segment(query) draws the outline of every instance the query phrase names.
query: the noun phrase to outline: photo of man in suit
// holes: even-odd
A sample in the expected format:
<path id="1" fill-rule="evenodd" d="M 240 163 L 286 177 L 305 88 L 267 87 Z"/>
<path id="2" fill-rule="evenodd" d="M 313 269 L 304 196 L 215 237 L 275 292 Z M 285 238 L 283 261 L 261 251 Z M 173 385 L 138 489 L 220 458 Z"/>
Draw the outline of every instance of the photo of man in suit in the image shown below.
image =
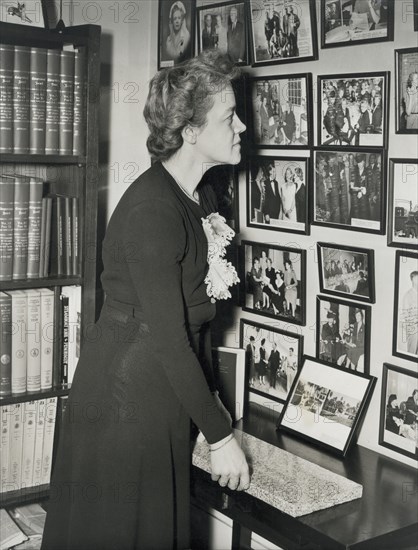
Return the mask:
<path id="1" fill-rule="evenodd" d="M 229 15 L 229 22 L 227 34 L 227 50 L 234 62 L 243 62 L 245 59 L 245 35 L 243 23 L 238 20 L 238 8 L 232 5 Z"/>
<path id="2" fill-rule="evenodd" d="M 276 169 L 274 164 L 269 164 L 267 168 L 268 170 L 268 177 L 264 179 L 265 191 L 265 200 L 263 206 L 262 211 L 264 218 L 265 223 L 270 223 L 270 219 L 278 219 L 279 217 L 281 202 L 278 183 L 276 177 Z"/>

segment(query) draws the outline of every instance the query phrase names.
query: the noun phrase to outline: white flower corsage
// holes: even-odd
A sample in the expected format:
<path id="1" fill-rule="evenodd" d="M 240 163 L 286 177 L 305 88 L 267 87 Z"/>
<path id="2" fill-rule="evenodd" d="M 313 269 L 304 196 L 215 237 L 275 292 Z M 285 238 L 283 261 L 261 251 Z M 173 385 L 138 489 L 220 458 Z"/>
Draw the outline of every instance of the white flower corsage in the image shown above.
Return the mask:
<path id="1" fill-rule="evenodd" d="M 235 234 L 232 228 L 227 225 L 225 218 L 218 213 L 212 213 L 205 218 L 201 218 L 204 231 L 208 241 L 208 254 L 207 259 L 209 267 L 205 280 L 207 287 L 207 293 L 211 298 L 220 299 L 226 299 L 231 297 L 229 287 L 239 282 L 239 278 L 233 265 L 224 258 L 226 252 L 226 248 L 230 243 Z"/>

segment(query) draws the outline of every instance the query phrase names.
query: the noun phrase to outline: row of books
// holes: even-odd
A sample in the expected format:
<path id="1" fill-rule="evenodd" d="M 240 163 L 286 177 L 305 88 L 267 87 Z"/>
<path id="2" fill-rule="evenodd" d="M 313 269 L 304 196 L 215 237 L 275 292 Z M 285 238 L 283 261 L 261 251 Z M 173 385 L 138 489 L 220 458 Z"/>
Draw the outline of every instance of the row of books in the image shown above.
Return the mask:
<path id="1" fill-rule="evenodd" d="M 50 193 L 44 196 L 44 181 L 40 178 L 16 174 L 0 176 L 0 280 L 34 279 L 54 275 L 77 275 L 79 271 L 79 202 L 77 197 Z"/>
<path id="2" fill-rule="evenodd" d="M 80 350 L 81 286 L 62 286 L 58 304 L 56 304 L 54 291 L 47 288 L 16 290 L 0 293 L 0 396 L 6 396 L 51 389 L 52 387 L 63 386 L 72 382 Z"/>
<path id="3" fill-rule="evenodd" d="M 85 154 L 84 126 L 84 118 L 86 87 L 86 57 L 83 49 L 51 49 L 0 44 L 0 153 L 80 155 Z"/>
<path id="4" fill-rule="evenodd" d="M 0 406 L 1 444 L 0 492 L 4 493 L 49 484 L 50 480 L 57 407 L 57 397 Z"/>

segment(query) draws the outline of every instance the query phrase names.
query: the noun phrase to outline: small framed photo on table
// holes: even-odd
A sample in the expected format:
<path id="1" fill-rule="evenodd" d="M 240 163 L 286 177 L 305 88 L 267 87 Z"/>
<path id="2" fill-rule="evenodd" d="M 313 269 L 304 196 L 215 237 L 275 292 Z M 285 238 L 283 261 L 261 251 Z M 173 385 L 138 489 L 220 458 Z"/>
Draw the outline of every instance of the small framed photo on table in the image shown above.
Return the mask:
<path id="1" fill-rule="evenodd" d="M 395 104 L 396 112 L 396 134 L 418 134 L 418 47 L 415 48 L 411 48 L 395 50 L 396 98 Z"/>
<path id="2" fill-rule="evenodd" d="M 413 459 L 418 460 L 418 373 L 384 362 L 383 369 L 379 439 L 379 444 Z"/>
<path id="3" fill-rule="evenodd" d="M 382 149 L 368 150 L 344 147 L 331 149 L 319 148 L 314 150 L 314 175 L 313 179 L 312 224 L 326 226 L 356 231 L 384 234 L 385 230 L 385 224 L 386 180 L 385 175 L 386 169 L 384 152 Z"/>
<path id="4" fill-rule="evenodd" d="M 302 74 L 289 77 L 278 77 L 274 76 L 260 77 L 248 79 L 249 92 L 248 96 L 249 100 L 247 110 L 249 114 L 248 118 L 252 125 L 253 144 L 258 147 L 267 148 L 289 148 L 306 147 L 312 145 L 312 132 L 313 122 L 311 108 L 311 74 Z"/>
<path id="5" fill-rule="evenodd" d="M 390 41 L 394 39 L 394 1 L 381 2 L 366 0 L 354 0 L 350 1 L 340 0 L 321 0 L 321 47 L 326 48 L 384 41 Z"/>
<path id="6" fill-rule="evenodd" d="M 355 442 L 357 434 L 366 411 L 377 379 L 368 375 L 333 366 L 312 357 L 305 356 L 300 371 L 296 377 L 287 402 L 282 411 L 277 427 L 291 433 L 341 456 L 345 456 L 351 445 Z"/>
<path id="7" fill-rule="evenodd" d="M 192 58 L 194 53 L 194 33 L 196 0 L 159 0 L 158 11 L 158 69 L 174 66 L 181 62 Z"/>
<path id="8" fill-rule="evenodd" d="M 248 7 L 250 14 L 249 20 L 251 29 L 250 33 L 251 43 L 252 62 L 253 66 L 270 65 L 282 63 L 292 63 L 300 61 L 310 61 L 318 58 L 316 22 L 316 0 L 298 0 L 298 2 L 290 2 L 286 0 L 248 0 Z"/>
<path id="9" fill-rule="evenodd" d="M 336 146 L 347 145 L 357 147 L 383 147 L 387 145 L 388 123 L 388 91 L 389 73 L 385 72 L 343 74 L 334 75 L 318 76 L 318 122 L 318 144 L 325 146 Z"/>

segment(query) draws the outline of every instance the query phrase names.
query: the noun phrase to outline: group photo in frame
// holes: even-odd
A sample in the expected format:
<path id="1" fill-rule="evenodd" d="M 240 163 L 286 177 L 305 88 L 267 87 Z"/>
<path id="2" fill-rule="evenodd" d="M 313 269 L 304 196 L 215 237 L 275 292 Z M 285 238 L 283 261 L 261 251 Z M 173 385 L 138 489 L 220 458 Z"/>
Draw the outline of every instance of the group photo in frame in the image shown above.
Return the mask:
<path id="1" fill-rule="evenodd" d="M 416 362 L 418 356 L 418 254 L 407 251 L 401 251 L 396 251 L 395 266 L 395 286 L 394 309 L 393 334 L 393 344 L 392 355 Z"/>
<path id="2" fill-rule="evenodd" d="M 300 325 L 305 325 L 306 289 L 306 250 L 248 241 L 242 241 L 241 245 L 240 272 L 242 304 L 243 310 Z"/>
<path id="3" fill-rule="evenodd" d="M 324 75 L 318 76 L 318 120 L 322 123 L 318 125 L 318 144 L 324 146 L 380 147 L 386 146 L 388 130 L 388 91 L 389 73 L 385 72 L 375 72 L 343 75 Z"/>
<path id="4" fill-rule="evenodd" d="M 370 400 L 376 381 L 375 377 L 333 366 L 312 357 L 305 356 L 300 370 L 295 380 L 287 402 L 283 408 L 278 423 L 278 428 L 302 438 L 318 446 L 344 457 L 350 447 L 355 441 Z"/>
<path id="5" fill-rule="evenodd" d="M 321 48 L 327 48 L 357 44 L 362 44 L 394 40 L 394 1 L 372 0 L 321 0 Z"/>
<path id="6" fill-rule="evenodd" d="M 27 25 L 25 26 L 32 27 L 49 28 L 47 12 L 47 0 L 25 0 L 22 2 L 15 0 L 2 0 L 0 3 L 0 22 Z"/>
<path id="7" fill-rule="evenodd" d="M 337 149 L 314 149 L 314 172 L 312 210 L 312 224 L 380 234 L 384 234 L 385 230 L 386 170 L 385 158 L 383 149 L 370 150 L 347 148 Z"/>
<path id="8" fill-rule="evenodd" d="M 374 260 L 374 250 L 361 248 L 350 246 L 338 245 L 331 243 L 317 242 L 320 292 L 342 297 L 370 303 L 375 303 L 375 283 Z"/>
<path id="9" fill-rule="evenodd" d="M 389 164 L 389 189 L 388 212 L 388 245 L 406 249 L 418 249 L 418 159 L 390 159 Z"/>
<path id="10" fill-rule="evenodd" d="M 158 69 L 170 67 L 192 58 L 194 54 L 194 39 L 195 20 L 196 0 L 159 0 L 158 9 Z"/>
<path id="11" fill-rule="evenodd" d="M 395 102 L 396 122 L 396 134 L 418 134 L 418 47 L 414 48 L 401 49 L 395 50 L 396 98 Z"/>
<path id="12" fill-rule="evenodd" d="M 316 338 L 316 356 L 324 362 L 358 372 L 369 373 L 370 359 L 371 315 L 371 306 L 364 305 L 323 296 L 318 296 L 316 316 L 317 325 Z"/>
<path id="13" fill-rule="evenodd" d="M 275 401 L 284 403 L 288 395 L 301 364 L 303 349 L 303 336 L 247 320 L 240 319 L 240 347 L 245 350 L 246 372 L 246 387 L 249 393 L 254 393 Z"/>
<path id="14" fill-rule="evenodd" d="M 381 397 L 381 405 L 379 435 L 379 444 L 410 458 L 418 460 L 418 373 L 387 363 L 383 363 L 383 371 Z"/>
<path id="15" fill-rule="evenodd" d="M 316 19 L 316 0 L 299 0 L 295 1 L 283 0 L 248 0 L 250 14 L 249 18 L 252 60 L 252 65 L 256 66 L 313 60 L 318 58 Z"/>
<path id="16" fill-rule="evenodd" d="M 247 166 L 247 226 L 252 227 L 260 227 L 265 229 L 278 230 L 287 232 L 305 234 L 309 234 L 309 216 L 307 184 L 309 177 L 309 157 L 253 156 L 249 160 Z"/>
<path id="17" fill-rule="evenodd" d="M 248 63 L 247 13 L 244 1 L 229 1 L 217 4 L 205 4 L 197 8 L 198 44 L 198 52 L 211 49 L 215 49 L 225 54 L 229 54 L 234 63 L 241 65 L 247 65 Z"/>
<path id="18" fill-rule="evenodd" d="M 252 78 L 248 79 L 248 104 L 247 111 L 252 124 L 253 146 L 267 148 L 289 148 L 306 147 L 312 144 L 312 130 L 313 122 L 311 108 L 311 91 L 312 87 L 311 74 L 297 74 L 290 77 L 283 77 L 269 76 Z"/>

